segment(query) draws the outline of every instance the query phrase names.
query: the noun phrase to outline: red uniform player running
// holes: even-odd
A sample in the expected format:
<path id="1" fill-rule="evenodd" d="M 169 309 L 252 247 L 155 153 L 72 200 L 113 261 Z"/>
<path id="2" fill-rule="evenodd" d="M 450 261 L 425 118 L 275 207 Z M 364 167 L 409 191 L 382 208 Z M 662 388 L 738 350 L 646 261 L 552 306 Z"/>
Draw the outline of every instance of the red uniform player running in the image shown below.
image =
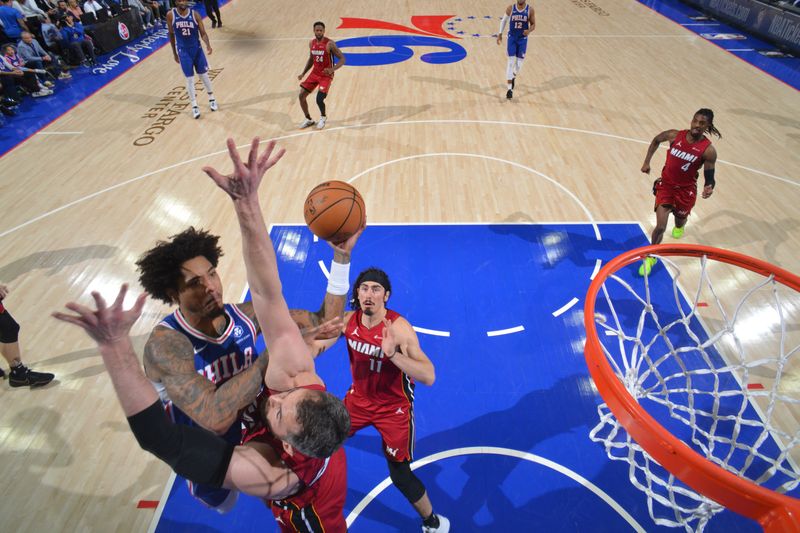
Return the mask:
<path id="1" fill-rule="evenodd" d="M 714 174 L 717 155 L 716 150 L 704 133 L 708 132 L 722 137 L 713 123 L 714 115 L 712 110 L 703 108 L 695 112 L 689 130 L 669 130 L 659 133 L 650 144 L 641 171 L 649 174 L 651 158 L 661 143 L 666 141 L 670 143 L 661 177 L 654 182 L 656 225 L 651 237 L 651 244 L 658 244 L 662 241 L 670 213 L 674 214 L 675 224 L 672 235 L 676 239 L 683 237 L 685 224 L 697 199 L 697 187 L 696 183 L 700 166 L 704 168 L 704 187 L 702 193 L 703 198 L 708 198 L 712 195 L 715 184 Z M 656 261 L 655 257 L 647 257 L 639 269 L 640 276 L 648 275 Z"/>

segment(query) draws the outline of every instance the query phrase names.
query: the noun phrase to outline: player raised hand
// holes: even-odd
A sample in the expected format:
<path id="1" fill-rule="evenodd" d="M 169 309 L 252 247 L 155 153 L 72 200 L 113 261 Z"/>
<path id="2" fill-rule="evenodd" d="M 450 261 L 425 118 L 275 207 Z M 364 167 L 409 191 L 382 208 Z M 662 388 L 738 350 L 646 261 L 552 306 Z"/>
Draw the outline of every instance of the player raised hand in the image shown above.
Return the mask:
<path id="1" fill-rule="evenodd" d="M 381 349 L 387 357 L 391 359 L 398 351 L 402 350 L 403 346 L 408 344 L 411 339 L 405 330 L 397 323 L 384 319 L 383 321 Z"/>
<path id="2" fill-rule="evenodd" d="M 256 136 L 252 141 L 247 163 L 243 163 L 240 157 L 234 140 L 230 137 L 226 142 L 234 169 L 232 175 L 224 175 L 208 165 L 201 169 L 222 189 L 234 200 L 239 200 L 250 197 L 255 196 L 264 174 L 283 157 L 286 149 L 281 149 L 272 154 L 276 144 L 274 140 L 267 143 L 264 153 L 259 157 L 258 153 L 260 139 Z"/>
<path id="3" fill-rule="evenodd" d="M 59 320 L 79 326 L 93 339 L 101 346 L 110 344 L 128 337 L 132 326 L 140 316 L 146 297 L 146 293 L 141 294 L 137 299 L 132 308 L 125 310 L 123 306 L 125 296 L 128 288 L 128 284 L 123 284 L 113 304 L 109 308 L 103 297 L 97 292 L 91 292 L 96 304 L 96 310 L 73 302 L 66 303 L 65 307 L 78 314 L 70 314 L 55 312 L 51 315 Z"/>
<path id="4" fill-rule="evenodd" d="M 346 240 L 339 243 L 334 243 L 326 241 L 336 254 L 336 260 L 339 262 L 349 262 L 351 253 L 357 241 L 365 229 L 366 227 L 366 217 L 360 229 Z"/>

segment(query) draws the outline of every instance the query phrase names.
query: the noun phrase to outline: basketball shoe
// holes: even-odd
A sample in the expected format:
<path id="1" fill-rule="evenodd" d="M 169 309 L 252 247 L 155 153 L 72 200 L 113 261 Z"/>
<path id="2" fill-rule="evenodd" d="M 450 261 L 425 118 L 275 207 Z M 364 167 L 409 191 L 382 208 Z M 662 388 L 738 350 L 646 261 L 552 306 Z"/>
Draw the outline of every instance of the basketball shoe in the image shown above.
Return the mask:
<path id="1" fill-rule="evenodd" d="M 316 122 L 312 119 L 308 118 L 301 123 L 299 127 L 300 129 L 304 129 L 314 125 L 315 123 Z"/>
<path id="2" fill-rule="evenodd" d="M 680 239 L 684 235 L 685 229 L 685 227 L 677 227 L 677 226 L 672 229 L 672 237 L 676 239 Z"/>
<path id="3" fill-rule="evenodd" d="M 13 367 L 9 373 L 9 383 L 11 387 L 21 387 L 23 386 L 38 387 L 46 385 L 54 379 L 54 374 L 50 373 L 46 373 L 34 372 L 21 363 L 15 367 Z"/>
<path id="4" fill-rule="evenodd" d="M 317 123 L 316 127 L 319 131 L 320 130 L 324 128 L 326 123 L 327 117 L 324 116 L 323 115 Z"/>
<path id="5" fill-rule="evenodd" d="M 514 90 L 511 89 L 507 90 L 506 97 L 508 99 L 512 99 L 513 95 L 513 91 Z"/>
<path id="6" fill-rule="evenodd" d="M 435 527 L 427 526 L 423 524 L 422 527 L 422 533 L 448 533 L 450 530 L 450 524 L 449 520 L 445 517 L 437 514 L 436 516 L 438 520 L 439 525 Z"/>
<path id="7" fill-rule="evenodd" d="M 192 114 L 194 119 L 198 119 L 200 116 L 200 111 L 198 106 L 197 105 L 193 105 L 192 108 Z"/>
<path id="8" fill-rule="evenodd" d="M 638 272 L 640 276 L 644 276 L 649 275 L 652 269 L 653 265 L 656 265 L 657 259 L 653 257 L 646 257 L 640 267 Z"/>

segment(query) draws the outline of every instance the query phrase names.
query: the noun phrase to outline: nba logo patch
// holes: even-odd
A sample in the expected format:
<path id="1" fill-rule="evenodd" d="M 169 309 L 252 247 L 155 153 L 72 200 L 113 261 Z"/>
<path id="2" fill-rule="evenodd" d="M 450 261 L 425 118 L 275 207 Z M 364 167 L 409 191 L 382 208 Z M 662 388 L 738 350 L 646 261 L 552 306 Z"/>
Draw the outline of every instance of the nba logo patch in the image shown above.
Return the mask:
<path id="1" fill-rule="evenodd" d="M 243 328 L 238 325 L 234 327 L 233 332 L 234 337 L 237 338 L 241 337 L 243 334 Z"/>
<path id="2" fill-rule="evenodd" d="M 130 33 L 127 27 L 123 22 L 119 22 L 118 25 L 118 32 L 120 37 L 124 40 L 128 40 L 130 37 Z"/>

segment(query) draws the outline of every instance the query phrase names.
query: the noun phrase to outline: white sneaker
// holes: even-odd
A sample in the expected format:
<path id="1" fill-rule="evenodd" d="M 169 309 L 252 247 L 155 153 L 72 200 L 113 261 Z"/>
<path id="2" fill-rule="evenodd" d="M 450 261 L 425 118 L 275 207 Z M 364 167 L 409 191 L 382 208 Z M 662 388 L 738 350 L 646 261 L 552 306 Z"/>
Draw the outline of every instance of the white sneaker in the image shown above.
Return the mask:
<path id="1" fill-rule="evenodd" d="M 299 125 L 300 129 L 304 129 L 314 125 L 315 121 L 311 119 L 306 119 Z"/>
<path id="2" fill-rule="evenodd" d="M 325 126 L 327 118 L 324 116 L 323 115 L 317 123 L 316 128 L 319 130 L 323 129 Z"/>
<path id="3" fill-rule="evenodd" d="M 218 110 L 218 105 L 216 100 L 215 99 L 211 99 L 210 101 L 209 99 L 210 110 L 213 112 Z"/>
<path id="4" fill-rule="evenodd" d="M 423 533 L 448 533 L 450 530 L 450 524 L 449 520 L 445 517 L 441 515 L 437 514 L 440 523 L 438 528 L 433 528 L 423 525 L 422 530 Z"/>
<path id="5" fill-rule="evenodd" d="M 32 93 L 31 96 L 35 98 L 43 97 L 48 96 L 52 94 L 52 91 L 42 90 L 40 90 L 40 91 Z"/>
<path id="6" fill-rule="evenodd" d="M 194 119 L 198 119 L 200 116 L 200 111 L 198 106 L 196 105 L 194 106 L 192 106 L 192 114 Z"/>

